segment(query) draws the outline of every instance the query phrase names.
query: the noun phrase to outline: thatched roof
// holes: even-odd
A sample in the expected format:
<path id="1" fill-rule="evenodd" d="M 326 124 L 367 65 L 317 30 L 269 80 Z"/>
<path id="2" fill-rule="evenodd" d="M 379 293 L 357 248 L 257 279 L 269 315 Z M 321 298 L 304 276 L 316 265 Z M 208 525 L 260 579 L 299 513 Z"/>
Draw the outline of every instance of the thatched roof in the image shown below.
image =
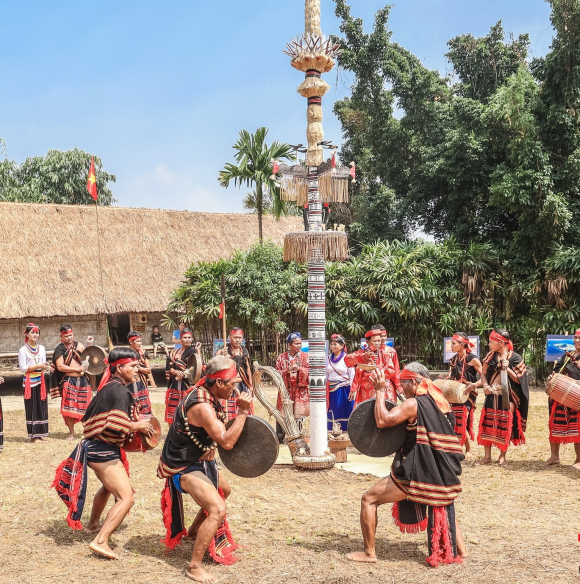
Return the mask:
<path id="1" fill-rule="evenodd" d="M 0 203 L 0 319 L 114 313 L 164 312 L 171 293 L 182 280 L 185 270 L 195 261 L 211 261 L 230 256 L 234 251 L 247 248 L 258 240 L 257 216 L 249 214 L 221 213 L 204 213 L 138 208 L 98 207 L 103 274 L 103 294 L 100 278 L 95 206 Z M 264 216 L 264 237 L 282 246 L 285 233 L 298 230 L 302 222 L 298 217 L 283 218 L 278 222 L 274 218 Z"/>

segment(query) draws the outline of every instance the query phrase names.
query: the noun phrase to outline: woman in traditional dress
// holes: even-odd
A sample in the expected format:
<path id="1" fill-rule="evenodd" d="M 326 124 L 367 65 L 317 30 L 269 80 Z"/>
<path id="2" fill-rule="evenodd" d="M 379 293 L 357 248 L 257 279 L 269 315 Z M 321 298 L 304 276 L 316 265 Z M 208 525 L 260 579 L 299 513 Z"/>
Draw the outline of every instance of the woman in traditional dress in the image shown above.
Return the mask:
<path id="1" fill-rule="evenodd" d="M 338 422 L 345 433 L 348 429 L 348 419 L 353 409 L 354 401 L 349 401 L 350 390 L 355 372 L 355 368 L 346 366 L 344 359 L 346 352 L 346 341 L 340 334 L 332 334 L 330 342 L 330 352 L 327 358 L 326 370 L 328 394 L 328 409 L 327 422 L 328 430 L 333 430 L 333 422 Z"/>
<path id="2" fill-rule="evenodd" d="M 451 342 L 451 349 L 455 354 L 450 360 L 450 369 L 446 378 L 467 384 L 466 392 L 469 392 L 469 399 L 464 403 L 452 403 L 451 407 L 455 415 L 455 432 L 462 446 L 465 445 L 465 455 L 466 459 L 472 458 L 470 441 L 475 439 L 473 428 L 473 423 L 476 406 L 476 401 L 478 393 L 476 387 L 482 384 L 477 379 L 477 374 L 482 375 L 482 364 L 473 351 L 474 345 L 470 342 L 467 334 L 463 332 L 458 332 L 453 335 Z"/>
<path id="3" fill-rule="evenodd" d="M 168 381 L 168 386 L 166 397 L 165 421 L 170 424 L 173 422 L 175 411 L 180 402 L 190 388 L 190 384 L 186 377 L 187 361 L 191 355 L 201 350 L 201 343 L 197 343 L 195 347 L 192 346 L 193 338 L 192 330 L 186 328 L 182 331 L 180 336 L 181 344 L 179 348 L 172 351 L 167 359 L 166 366 L 166 377 Z"/>
<path id="4" fill-rule="evenodd" d="M 506 454 L 510 441 L 516 446 L 525 443 L 525 434 L 529 402 L 529 393 L 526 367 L 522 356 L 516 353 L 508 331 L 502 328 L 493 330 L 489 338 L 489 345 L 490 351 L 483 360 L 481 379 L 482 385 L 486 396 L 480 420 L 478 439 L 478 444 L 483 445 L 485 449 L 485 455 L 480 464 L 491 464 L 491 451 L 493 445 L 500 449 L 498 463 L 501 467 L 506 465 Z M 509 389 L 509 404 L 504 410 L 502 402 L 502 396 L 497 394 L 494 385 L 501 383 L 501 369 L 507 370 Z"/>
<path id="5" fill-rule="evenodd" d="M 3 428 L 3 420 L 2 403 L 0 398 L 0 451 L 3 450 L 3 443 L 4 439 Z M 0 376 L 0 384 L 4 383 L 4 378 Z"/>
<path id="6" fill-rule="evenodd" d="M 53 372 L 50 364 L 46 362 L 46 351 L 43 345 L 38 344 L 40 329 L 34 323 L 29 323 L 26 327 L 24 334 L 25 343 L 20 349 L 18 355 L 19 368 L 24 375 L 23 381 L 24 391 L 24 400 L 27 430 L 28 437 L 32 443 L 42 443 L 49 433 L 48 424 L 47 385 L 45 379 L 45 373 Z"/>
<path id="7" fill-rule="evenodd" d="M 580 431 L 578 417 L 578 412 L 549 398 L 549 436 L 551 455 L 544 465 L 548 466 L 560 464 L 560 444 L 573 443 L 576 456 L 575 463 L 571 466 L 576 470 L 580 470 Z M 554 372 L 570 377 L 580 383 L 580 328 L 574 333 L 574 351 L 566 352 L 554 364 Z"/>

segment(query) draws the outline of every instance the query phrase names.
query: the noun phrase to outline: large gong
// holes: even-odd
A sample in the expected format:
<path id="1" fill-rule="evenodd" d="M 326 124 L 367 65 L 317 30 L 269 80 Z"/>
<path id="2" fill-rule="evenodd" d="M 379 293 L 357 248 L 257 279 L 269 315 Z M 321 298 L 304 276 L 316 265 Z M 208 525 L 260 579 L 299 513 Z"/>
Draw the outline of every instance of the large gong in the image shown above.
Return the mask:
<path id="1" fill-rule="evenodd" d="M 390 456 L 401 448 L 405 440 L 407 432 L 405 423 L 387 428 L 378 428 L 375 418 L 375 397 L 359 404 L 351 413 L 348 424 L 348 434 L 352 444 L 359 452 L 371 457 L 383 457 Z M 389 411 L 397 405 L 385 399 L 385 406 Z"/>
<path id="2" fill-rule="evenodd" d="M 97 376 L 103 373 L 107 367 L 105 361 L 107 354 L 104 349 L 96 345 L 92 345 L 85 348 L 81 355 L 81 359 L 84 361 L 88 361 L 88 366 L 87 373 Z"/>
<path id="3" fill-rule="evenodd" d="M 185 374 L 186 378 L 191 385 L 197 384 L 201 377 L 202 369 L 200 356 L 197 352 L 190 355 L 187 361 L 187 369 L 185 370 Z"/>
<path id="4" fill-rule="evenodd" d="M 231 451 L 218 446 L 218 450 L 220 458 L 226 468 L 235 475 L 245 478 L 256 478 L 266 473 L 274 465 L 278 456 L 279 444 L 277 436 L 272 427 L 264 420 L 255 416 L 247 416 L 241 435 Z M 228 430 L 235 420 L 231 420 L 225 425 Z"/>

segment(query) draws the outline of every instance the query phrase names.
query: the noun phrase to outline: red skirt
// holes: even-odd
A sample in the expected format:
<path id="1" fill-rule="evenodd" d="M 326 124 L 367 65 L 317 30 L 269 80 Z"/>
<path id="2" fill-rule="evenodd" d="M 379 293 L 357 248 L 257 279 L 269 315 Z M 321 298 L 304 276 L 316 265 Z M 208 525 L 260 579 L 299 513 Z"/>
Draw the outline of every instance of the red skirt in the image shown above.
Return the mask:
<path id="1" fill-rule="evenodd" d="M 61 414 L 64 418 L 71 418 L 80 421 L 83 417 L 92 399 L 92 389 L 89 384 L 88 378 L 84 375 L 80 377 L 75 377 L 65 376 L 63 380 L 62 389 Z"/>

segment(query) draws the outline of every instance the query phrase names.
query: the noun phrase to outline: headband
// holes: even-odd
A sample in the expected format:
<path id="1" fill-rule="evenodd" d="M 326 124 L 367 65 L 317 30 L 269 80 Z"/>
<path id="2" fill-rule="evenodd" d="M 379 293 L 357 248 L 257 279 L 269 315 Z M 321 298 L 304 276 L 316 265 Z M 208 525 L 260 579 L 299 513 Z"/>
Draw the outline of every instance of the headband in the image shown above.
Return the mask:
<path id="1" fill-rule="evenodd" d="M 239 332 L 243 334 L 243 330 L 241 328 L 237 327 L 234 328 L 229 331 L 229 335 L 233 335 L 234 333 Z"/>
<path id="2" fill-rule="evenodd" d="M 414 372 L 413 372 L 406 368 L 403 368 L 400 375 L 400 380 L 421 380 L 425 379 L 424 377 Z"/>
<path id="3" fill-rule="evenodd" d="M 212 379 L 217 379 L 228 380 L 237 377 L 238 373 L 237 371 L 237 367 L 234 363 L 228 368 L 206 376 L 207 378 Z"/>
<path id="4" fill-rule="evenodd" d="M 470 340 L 463 337 L 455 333 L 451 339 L 455 341 L 464 344 L 469 351 L 471 352 L 475 346 Z"/>
<path id="5" fill-rule="evenodd" d="M 368 339 L 372 337 L 373 336 L 378 336 L 382 335 L 382 331 L 378 330 L 370 330 L 365 333 L 365 339 Z"/>
<path id="6" fill-rule="evenodd" d="M 506 343 L 508 347 L 508 350 L 513 351 L 514 347 L 512 341 L 511 341 L 495 331 L 490 332 L 489 339 L 493 341 Z"/>
<path id="7" fill-rule="evenodd" d="M 112 368 L 132 362 L 137 361 L 137 359 L 133 358 L 123 358 L 110 362 L 108 358 L 104 358 L 104 363 L 109 366 L 105 371 L 103 375 L 102 379 L 98 387 L 97 391 L 100 391 L 109 381 L 111 377 Z"/>
<path id="8" fill-rule="evenodd" d="M 128 342 L 129 342 L 134 339 L 138 338 L 142 338 L 142 335 L 140 334 L 133 334 L 135 335 L 128 336 Z"/>
<path id="9" fill-rule="evenodd" d="M 25 328 L 25 334 L 27 334 L 30 332 L 40 332 L 40 328 L 36 325 L 33 323 L 28 323 Z"/>
<path id="10" fill-rule="evenodd" d="M 287 340 L 288 343 L 291 343 L 297 339 L 302 339 L 302 335 L 298 332 L 294 332 L 289 335 L 286 340 Z"/>
<path id="11" fill-rule="evenodd" d="M 580 336 L 580 329 L 579 329 L 573 334 L 576 336 Z"/>
<path id="12" fill-rule="evenodd" d="M 73 331 L 72 327 L 69 326 L 68 328 L 60 332 L 61 337 L 62 336 L 72 333 Z"/>
<path id="13" fill-rule="evenodd" d="M 335 341 L 340 343 L 346 346 L 346 342 L 343 336 L 339 334 L 332 334 L 331 337 L 331 341 Z"/>

